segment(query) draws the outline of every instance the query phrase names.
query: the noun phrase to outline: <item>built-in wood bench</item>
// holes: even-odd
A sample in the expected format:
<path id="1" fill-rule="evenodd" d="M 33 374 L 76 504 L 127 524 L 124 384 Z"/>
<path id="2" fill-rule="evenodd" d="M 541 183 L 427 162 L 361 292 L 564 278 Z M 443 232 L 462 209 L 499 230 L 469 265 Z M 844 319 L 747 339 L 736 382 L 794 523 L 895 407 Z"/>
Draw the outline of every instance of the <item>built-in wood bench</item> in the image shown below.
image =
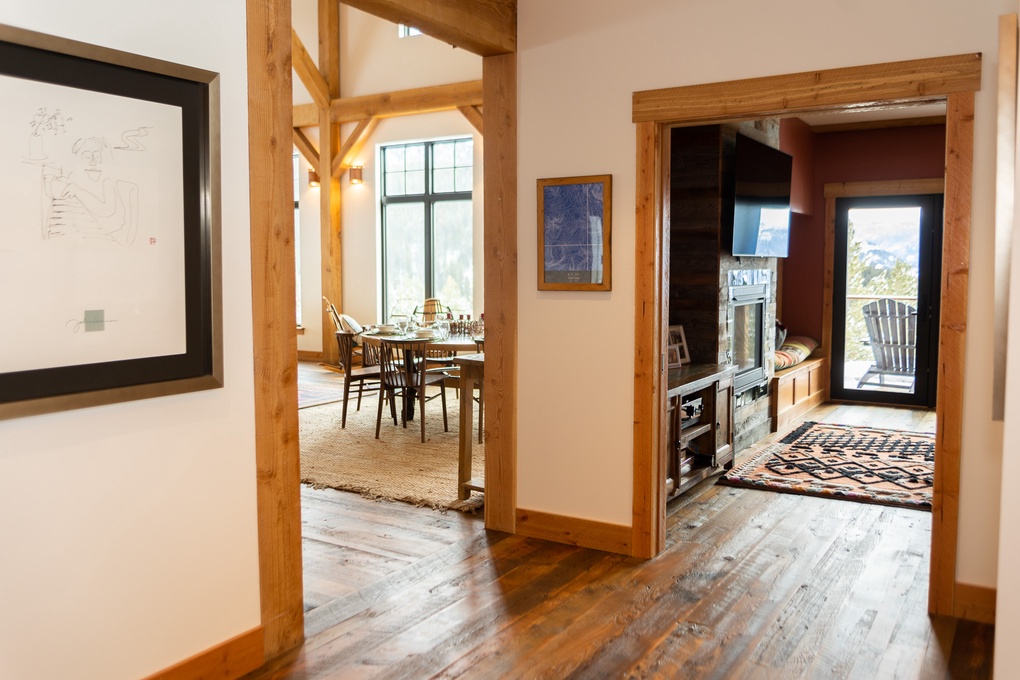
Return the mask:
<path id="1" fill-rule="evenodd" d="M 772 420 L 772 431 L 777 432 L 785 429 L 800 419 L 806 412 L 826 399 L 828 391 L 828 381 L 829 369 L 827 356 L 810 357 L 798 364 L 776 372 L 771 382 L 770 397 L 770 413 Z"/>

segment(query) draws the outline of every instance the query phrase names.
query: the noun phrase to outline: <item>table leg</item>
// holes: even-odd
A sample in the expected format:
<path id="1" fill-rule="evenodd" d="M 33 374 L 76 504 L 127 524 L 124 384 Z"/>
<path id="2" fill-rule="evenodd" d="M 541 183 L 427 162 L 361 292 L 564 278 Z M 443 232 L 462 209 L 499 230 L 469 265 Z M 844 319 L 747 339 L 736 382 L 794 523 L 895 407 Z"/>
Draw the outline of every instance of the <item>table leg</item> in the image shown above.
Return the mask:
<path id="1" fill-rule="evenodd" d="M 470 498 L 471 491 L 464 486 L 471 479 L 472 469 L 473 421 L 473 392 L 475 384 L 475 377 L 472 371 L 462 370 L 460 380 L 459 450 L 458 477 L 458 495 L 461 500 L 466 500 Z"/>

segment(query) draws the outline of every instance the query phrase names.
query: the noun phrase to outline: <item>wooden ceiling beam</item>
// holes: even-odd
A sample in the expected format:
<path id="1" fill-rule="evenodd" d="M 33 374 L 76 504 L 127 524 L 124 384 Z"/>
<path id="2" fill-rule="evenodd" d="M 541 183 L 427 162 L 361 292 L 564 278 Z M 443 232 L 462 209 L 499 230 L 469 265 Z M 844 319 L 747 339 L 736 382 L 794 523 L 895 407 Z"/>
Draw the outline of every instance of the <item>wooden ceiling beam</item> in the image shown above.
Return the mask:
<path id="1" fill-rule="evenodd" d="M 309 164 L 314 168 L 318 169 L 319 163 L 319 153 L 310 139 L 301 129 L 293 128 L 293 141 L 294 145 Z"/>
<path id="2" fill-rule="evenodd" d="M 482 102 L 482 81 L 478 80 L 437 86 L 416 88 L 380 94 L 339 99 L 332 102 L 330 108 L 333 120 L 340 123 L 360 121 L 369 118 L 385 118 L 456 109 L 461 106 L 480 106 Z"/>
<path id="3" fill-rule="evenodd" d="M 516 52 L 517 10 L 517 0 L 341 0 L 342 4 L 361 10 L 378 17 L 417 28 L 425 34 L 454 46 L 484 57 Z"/>
<path id="4" fill-rule="evenodd" d="M 318 113 L 320 108 L 315 104 L 311 103 L 312 104 L 294 105 L 292 115 L 294 128 L 300 128 L 317 127 L 319 123 Z"/>
<path id="5" fill-rule="evenodd" d="M 475 106 L 462 106 L 457 108 L 473 127 L 477 130 L 479 134 L 483 134 L 483 118 L 481 110 Z"/>
<path id="6" fill-rule="evenodd" d="M 333 177 L 338 178 L 345 170 L 349 168 L 370 137 L 378 123 L 379 119 L 373 118 L 360 121 L 358 125 L 345 142 L 334 160 L 332 167 Z"/>
<path id="7" fill-rule="evenodd" d="M 330 104 L 329 87 L 312 58 L 305 48 L 298 34 L 292 28 L 292 65 L 299 78 L 311 95 L 317 108 L 327 108 Z"/>
<path id="8" fill-rule="evenodd" d="M 364 96 L 336 99 L 330 103 L 331 121 L 338 123 L 350 123 L 372 118 L 386 118 L 458 109 L 466 106 L 477 107 L 482 105 L 482 80 L 419 88 Z M 315 104 L 296 105 L 293 110 L 293 126 L 299 128 L 319 125 L 319 107 Z"/>

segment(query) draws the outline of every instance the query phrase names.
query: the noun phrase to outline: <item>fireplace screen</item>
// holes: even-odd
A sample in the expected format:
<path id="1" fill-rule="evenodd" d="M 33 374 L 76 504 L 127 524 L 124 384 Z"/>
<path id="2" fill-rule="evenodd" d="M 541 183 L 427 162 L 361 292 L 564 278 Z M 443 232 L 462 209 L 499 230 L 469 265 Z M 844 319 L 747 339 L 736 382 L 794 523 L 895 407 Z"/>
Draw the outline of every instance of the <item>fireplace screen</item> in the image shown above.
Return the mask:
<path id="1" fill-rule="evenodd" d="M 760 336 L 761 320 L 761 304 L 749 304 L 737 305 L 734 310 L 734 334 L 733 361 L 738 367 L 738 374 L 761 366 Z"/>
<path id="2" fill-rule="evenodd" d="M 749 387 L 763 383 L 765 379 L 763 330 L 764 326 L 764 308 L 765 302 L 764 291 L 757 290 L 757 285 L 731 289 L 732 332 L 730 339 L 731 361 L 738 369 L 734 381 L 734 389 L 738 392 Z"/>

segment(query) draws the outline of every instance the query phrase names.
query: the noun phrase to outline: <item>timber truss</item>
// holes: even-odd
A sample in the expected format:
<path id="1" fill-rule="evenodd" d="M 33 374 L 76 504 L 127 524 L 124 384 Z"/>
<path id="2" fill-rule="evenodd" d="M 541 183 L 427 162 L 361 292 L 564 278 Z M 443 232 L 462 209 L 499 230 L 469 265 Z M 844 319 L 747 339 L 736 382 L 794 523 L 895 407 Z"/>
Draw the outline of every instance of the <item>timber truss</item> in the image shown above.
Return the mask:
<path id="1" fill-rule="evenodd" d="M 340 98 L 339 55 L 339 2 L 335 0 L 318 0 L 319 50 L 317 64 L 295 32 L 291 30 L 292 68 L 313 99 L 312 103 L 293 107 L 293 144 L 320 176 L 322 295 L 342 307 L 342 225 L 340 205 L 340 178 L 351 167 L 382 118 L 457 110 L 482 134 L 483 82 L 479 80 L 348 98 Z M 516 0 L 342 0 L 344 4 L 394 22 L 412 26 L 435 38 L 484 57 L 512 53 L 516 51 Z M 322 338 L 323 360 L 333 364 L 338 359 L 331 326 L 323 311 Z M 355 128 L 341 144 L 340 125 L 355 122 Z M 307 133 L 310 128 L 318 128 L 318 149 Z"/>

